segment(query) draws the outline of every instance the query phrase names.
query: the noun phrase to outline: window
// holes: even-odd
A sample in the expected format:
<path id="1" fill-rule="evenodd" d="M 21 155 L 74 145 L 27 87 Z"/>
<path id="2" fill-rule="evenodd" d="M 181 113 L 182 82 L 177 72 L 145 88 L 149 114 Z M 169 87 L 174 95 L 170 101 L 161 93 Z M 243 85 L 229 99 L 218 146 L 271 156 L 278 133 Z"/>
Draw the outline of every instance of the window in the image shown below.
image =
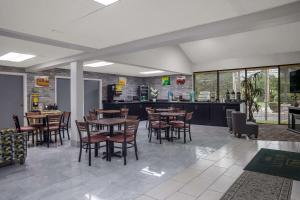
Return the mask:
<path id="1" fill-rule="evenodd" d="M 253 114 L 254 118 L 259 123 L 278 123 L 278 112 L 279 114 L 278 105 L 278 67 L 272 67 L 270 68 L 251 69 L 247 70 L 247 79 L 255 74 L 259 74 L 258 75 L 256 86 L 262 91 L 261 95 L 256 98 L 257 103 L 259 106 L 258 112 L 254 112 Z"/>
<path id="2" fill-rule="evenodd" d="M 198 99 L 200 101 L 206 101 L 212 99 L 212 100 L 217 98 L 217 71 L 213 72 L 210 72 L 196 73 L 194 83 L 195 81 L 195 91 L 196 99 Z"/>
<path id="3" fill-rule="evenodd" d="M 220 71 L 219 74 L 219 97 L 222 103 L 226 98 L 226 94 L 227 90 L 231 93 L 233 91 L 234 91 L 236 95 L 237 92 L 241 92 L 241 83 L 244 79 L 245 81 L 245 70 L 232 70 L 228 71 Z"/>
<path id="4" fill-rule="evenodd" d="M 300 93 L 291 93 L 290 90 L 290 72 L 300 69 L 300 65 L 290 65 L 288 66 L 281 66 L 280 69 L 280 108 L 281 110 L 280 115 L 281 123 L 283 124 L 287 124 L 288 122 L 288 107 L 294 105 L 295 101 L 295 99 L 296 97 L 299 102 L 300 98 Z"/>

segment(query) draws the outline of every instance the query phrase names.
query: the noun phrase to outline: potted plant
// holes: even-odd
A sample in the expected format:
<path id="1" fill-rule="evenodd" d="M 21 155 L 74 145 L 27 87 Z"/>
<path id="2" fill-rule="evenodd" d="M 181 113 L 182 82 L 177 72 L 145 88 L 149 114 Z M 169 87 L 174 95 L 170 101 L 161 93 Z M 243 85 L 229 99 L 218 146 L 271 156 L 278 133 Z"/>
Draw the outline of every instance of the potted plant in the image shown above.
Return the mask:
<path id="1" fill-rule="evenodd" d="M 151 86 L 150 91 L 152 92 L 150 92 L 152 97 L 152 101 L 155 102 L 156 102 L 157 98 L 159 94 L 159 93 L 158 89 L 152 88 Z"/>
<path id="2" fill-rule="evenodd" d="M 244 94 L 244 98 L 246 106 L 248 109 L 248 121 L 253 121 L 255 122 L 253 115 L 254 112 L 258 112 L 260 108 L 260 106 L 257 101 L 257 99 L 263 92 L 263 90 L 261 88 L 257 87 L 257 83 L 261 76 L 260 72 L 258 72 L 256 73 L 251 75 L 245 80 L 243 80 L 241 84 L 242 88 L 242 93 Z"/>

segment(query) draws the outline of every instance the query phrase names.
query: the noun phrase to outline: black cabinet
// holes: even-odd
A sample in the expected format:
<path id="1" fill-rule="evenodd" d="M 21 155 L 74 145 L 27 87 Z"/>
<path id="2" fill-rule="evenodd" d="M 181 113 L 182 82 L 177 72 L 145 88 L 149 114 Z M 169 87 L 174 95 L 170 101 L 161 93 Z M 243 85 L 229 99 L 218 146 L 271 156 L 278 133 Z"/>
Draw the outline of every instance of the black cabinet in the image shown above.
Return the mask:
<path id="1" fill-rule="evenodd" d="M 159 108 L 164 108 L 173 107 L 183 109 L 189 112 L 194 112 L 192 122 L 194 124 L 202 125 L 221 126 L 226 126 L 226 109 L 234 109 L 238 111 L 240 110 L 240 103 L 201 103 L 195 102 L 197 103 L 179 102 L 119 102 L 117 103 L 104 103 L 103 106 L 104 109 L 114 109 L 129 108 L 129 115 L 135 115 L 139 116 L 140 120 L 146 120 L 147 118 L 146 107 Z"/>

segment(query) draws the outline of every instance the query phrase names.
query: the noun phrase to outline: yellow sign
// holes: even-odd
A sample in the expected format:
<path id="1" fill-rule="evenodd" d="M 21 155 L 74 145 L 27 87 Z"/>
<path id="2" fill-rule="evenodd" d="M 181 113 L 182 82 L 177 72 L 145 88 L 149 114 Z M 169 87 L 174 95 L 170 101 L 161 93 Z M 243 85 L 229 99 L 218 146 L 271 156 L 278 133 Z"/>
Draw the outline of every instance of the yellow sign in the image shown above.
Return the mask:
<path id="1" fill-rule="evenodd" d="M 122 86 L 125 86 L 127 83 L 127 78 L 125 77 L 119 77 L 119 81 L 118 84 Z"/>
<path id="2" fill-rule="evenodd" d="M 123 86 L 119 84 L 117 84 L 116 87 L 116 91 L 118 92 L 122 91 Z"/>
<path id="3" fill-rule="evenodd" d="M 35 76 L 35 87 L 49 87 L 49 77 L 47 76 Z"/>

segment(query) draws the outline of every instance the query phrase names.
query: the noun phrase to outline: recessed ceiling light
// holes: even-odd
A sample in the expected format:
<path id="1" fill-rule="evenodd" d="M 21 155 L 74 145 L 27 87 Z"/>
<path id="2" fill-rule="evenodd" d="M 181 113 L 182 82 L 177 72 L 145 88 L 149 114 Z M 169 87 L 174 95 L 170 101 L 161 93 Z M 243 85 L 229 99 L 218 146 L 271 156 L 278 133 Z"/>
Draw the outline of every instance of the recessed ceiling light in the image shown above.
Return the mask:
<path id="1" fill-rule="evenodd" d="M 106 6 L 107 6 L 116 2 L 120 0 L 93 0 L 95 1 Z"/>
<path id="2" fill-rule="evenodd" d="M 155 71 L 150 71 L 140 72 L 140 74 L 144 74 L 146 75 L 149 74 L 153 74 L 162 73 L 165 71 L 157 70 L 153 70 Z"/>
<path id="3" fill-rule="evenodd" d="M 10 52 L 0 57 L 0 60 L 7 61 L 16 62 L 20 62 L 30 59 L 37 56 L 34 55 L 26 54 L 17 53 L 13 52 Z"/>
<path id="4" fill-rule="evenodd" d="M 103 61 L 99 61 L 101 62 L 97 62 L 83 65 L 86 67 L 101 67 L 111 65 L 115 64 L 114 63 Z"/>

